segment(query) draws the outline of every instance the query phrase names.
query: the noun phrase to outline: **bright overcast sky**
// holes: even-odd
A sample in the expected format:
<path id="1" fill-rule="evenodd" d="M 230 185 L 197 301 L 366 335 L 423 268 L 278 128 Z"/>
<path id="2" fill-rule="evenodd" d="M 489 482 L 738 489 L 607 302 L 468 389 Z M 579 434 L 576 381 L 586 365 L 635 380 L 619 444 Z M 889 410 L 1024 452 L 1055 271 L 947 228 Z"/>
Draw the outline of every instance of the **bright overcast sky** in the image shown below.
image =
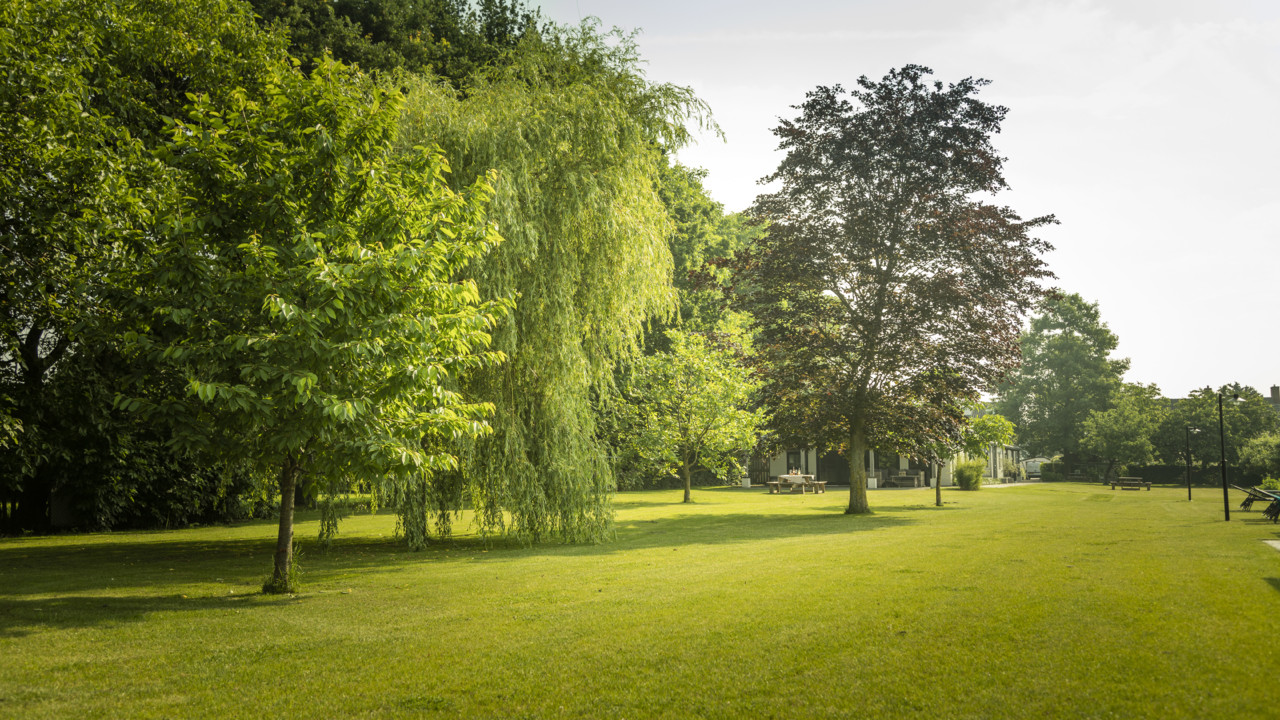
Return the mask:
<path id="1" fill-rule="evenodd" d="M 760 190 L 755 181 L 775 168 L 780 158 L 771 129 L 816 85 L 854 86 L 859 75 L 880 79 L 889 69 L 911 63 L 926 65 L 944 82 L 971 76 L 990 79 L 982 98 L 1011 108 L 996 146 L 1007 159 L 1006 177 L 1012 189 L 997 198 L 1025 217 L 1054 213 L 1062 223 L 1041 233 L 1057 248 L 1047 257 L 1061 288 L 1099 304 L 1103 318 L 1121 340 L 1117 355 L 1132 359 L 1128 381 L 1158 384 L 1166 396 L 1181 397 L 1193 388 L 1239 381 L 1265 393 L 1280 380 L 1280 91 L 1280 3 L 1275 0 L 1141 0 L 1083 1 L 980 0 L 717 2 L 657 0 L 556 0 L 538 3 L 546 19 L 571 24 L 592 15 L 608 26 L 642 30 L 638 40 L 652 81 L 691 86 L 710 106 L 727 142 L 708 137 L 679 154 L 683 163 L 708 169 L 708 191 L 729 210 L 743 210 Z"/>

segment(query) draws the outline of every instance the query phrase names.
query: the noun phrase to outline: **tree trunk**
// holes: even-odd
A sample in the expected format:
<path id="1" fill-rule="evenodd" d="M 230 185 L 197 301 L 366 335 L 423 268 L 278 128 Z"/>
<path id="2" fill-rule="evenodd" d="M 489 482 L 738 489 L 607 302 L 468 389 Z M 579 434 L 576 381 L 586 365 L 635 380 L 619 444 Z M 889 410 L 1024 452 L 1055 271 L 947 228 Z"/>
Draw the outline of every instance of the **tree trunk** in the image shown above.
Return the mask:
<path id="1" fill-rule="evenodd" d="M 274 556 L 273 578 L 264 586 L 264 593 L 286 593 L 296 591 L 296 579 L 292 575 L 293 545 L 293 522 L 295 502 L 295 491 L 301 469 L 300 460 L 292 453 L 288 453 L 285 458 L 279 478 L 279 485 L 281 501 L 277 545 Z"/>
<path id="2" fill-rule="evenodd" d="M 933 475 L 933 482 L 935 491 L 936 507 L 942 507 L 943 503 L 941 493 L 941 483 L 939 463 L 935 460 L 931 462 L 931 468 Z"/>
<path id="3" fill-rule="evenodd" d="M 12 524 L 15 534 L 22 531 L 45 533 L 52 531 L 50 504 L 53 486 L 53 479 L 46 463 L 41 462 L 36 469 L 34 475 L 24 478 L 22 487 L 17 496 L 17 503 L 13 513 Z"/>
<path id="4" fill-rule="evenodd" d="M 862 419 L 856 419 L 849 445 L 850 491 L 849 504 L 845 514 L 864 514 L 870 512 L 867 497 L 867 481 L 865 461 L 866 445 Z"/>
<path id="5" fill-rule="evenodd" d="M 691 503 L 691 469 L 689 463 L 686 461 L 682 466 L 682 473 L 684 481 L 684 503 Z"/>

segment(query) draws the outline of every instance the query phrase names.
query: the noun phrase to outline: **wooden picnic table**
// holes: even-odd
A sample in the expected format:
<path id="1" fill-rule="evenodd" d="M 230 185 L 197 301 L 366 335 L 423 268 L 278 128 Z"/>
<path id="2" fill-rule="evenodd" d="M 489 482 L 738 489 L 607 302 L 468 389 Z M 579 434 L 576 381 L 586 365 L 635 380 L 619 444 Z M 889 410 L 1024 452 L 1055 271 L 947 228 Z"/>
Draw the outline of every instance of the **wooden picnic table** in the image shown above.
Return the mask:
<path id="1" fill-rule="evenodd" d="M 922 487 L 922 479 L 920 475 L 912 474 L 891 475 L 886 481 L 886 485 L 906 487 Z"/>
<path id="2" fill-rule="evenodd" d="M 1140 489 L 1144 487 L 1150 492 L 1151 487 L 1151 483 L 1139 477 L 1120 477 L 1110 482 L 1110 486 L 1113 491 L 1118 486 L 1124 489 Z"/>
<path id="3" fill-rule="evenodd" d="M 816 494 L 825 492 L 825 481 L 816 481 L 815 475 L 807 474 L 789 474 L 777 476 L 777 480 L 766 482 L 770 494 L 780 494 L 783 486 L 789 486 L 791 493 L 804 493 L 810 490 Z"/>

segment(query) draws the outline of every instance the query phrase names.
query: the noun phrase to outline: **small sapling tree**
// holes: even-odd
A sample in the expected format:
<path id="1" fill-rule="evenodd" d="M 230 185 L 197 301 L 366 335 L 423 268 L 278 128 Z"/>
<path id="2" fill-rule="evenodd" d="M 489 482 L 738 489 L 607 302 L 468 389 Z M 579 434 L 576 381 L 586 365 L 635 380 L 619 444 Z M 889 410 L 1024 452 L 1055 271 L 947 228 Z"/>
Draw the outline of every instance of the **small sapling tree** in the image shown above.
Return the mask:
<path id="1" fill-rule="evenodd" d="M 762 413 L 748 409 L 753 387 L 749 372 L 726 346 L 709 341 L 700 335 L 670 329 L 666 334 L 671 350 L 639 358 L 626 391 L 626 450 L 641 460 L 641 465 L 655 471 L 678 475 L 684 482 L 684 502 L 691 502 L 691 478 L 695 468 L 706 468 L 725 480 L 741 469 L 738 461 L 754 447 Z"/>

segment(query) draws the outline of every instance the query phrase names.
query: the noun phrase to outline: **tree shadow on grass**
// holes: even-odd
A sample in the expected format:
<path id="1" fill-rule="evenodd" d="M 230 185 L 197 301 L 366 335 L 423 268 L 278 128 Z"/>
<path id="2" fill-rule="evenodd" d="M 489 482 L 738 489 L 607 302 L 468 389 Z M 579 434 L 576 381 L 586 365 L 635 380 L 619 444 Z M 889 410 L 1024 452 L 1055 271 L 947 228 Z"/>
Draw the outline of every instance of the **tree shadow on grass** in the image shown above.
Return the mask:
<path id="1" fill-rule="evenodd" d="M 1280 578 L 1264 578 L 1266 582 L 1272 586 L 1272 588 L 1279 592 L 1280 592 Z"/>
<path id="2" fill-rule="evenodd" d="M 925 510 L 959 510 L 921 505 L 887 508 L 868 515 L 847 515 L 829 508 L 808 507 L 793 513 L 723 513 L 710 506 L 656 519 L 618 520 L 611 540 L 597 544 L 568 544 L 552 540 L 529 547 L 514 539 L 470 536 L 435 542 L 423 551 L 410 551 L 401 540 L 389 537 L 339 536 L 331 548 L 322 550 L 311 538 L 299 537 L 300 564 L 304 571 L 304 590 L 347 581 L 354 572 L 395 572 L 398 568 L 436 563 L 482 562 L 491 563 L 516 562 L 530 556 L 606 556 L 634 550 L 701 545 L 722 545 L 878 531 L 917 522 L 914 516 Z M 65 536 L 65 543 L 0 545 L 0 576 L 7 579 L 0 587 L 0 631 L 5 625 L 6 606 L 25 596 L 73 598 L 85 593 L 104 592 L 111 596 L 85 598 L 86 603 L 120 604 L 120 613 L 97 613 L 105 623 L 118 614 L 130 615 L 130 607 L 147 608 L 157 601 L 153 593 L 164 588 L 193 587 L 192 596 L 214 585 L 221 592 L 254 593 L 269 573 L 275 541 L 273 537 L 203 540 L 159 539 L 146 533 L 77 543 L 82 536 Z M 190 608 L 192 599 L 174 595 L 173 603 Z"/>
<path id="3" fill-rule="evenodd" d="M 270 596 L 259 594 L 246 594 L 215 596 L 175 594 L 160 596 L 103 596 L 65 595 L 52 598 L 0 598 L 0 638 L 20 638 L 50 629 L 75 629 L 141 621 L 156 613 L 252 609 L 296 603 L 300 601 L 298 596 Z"/>

